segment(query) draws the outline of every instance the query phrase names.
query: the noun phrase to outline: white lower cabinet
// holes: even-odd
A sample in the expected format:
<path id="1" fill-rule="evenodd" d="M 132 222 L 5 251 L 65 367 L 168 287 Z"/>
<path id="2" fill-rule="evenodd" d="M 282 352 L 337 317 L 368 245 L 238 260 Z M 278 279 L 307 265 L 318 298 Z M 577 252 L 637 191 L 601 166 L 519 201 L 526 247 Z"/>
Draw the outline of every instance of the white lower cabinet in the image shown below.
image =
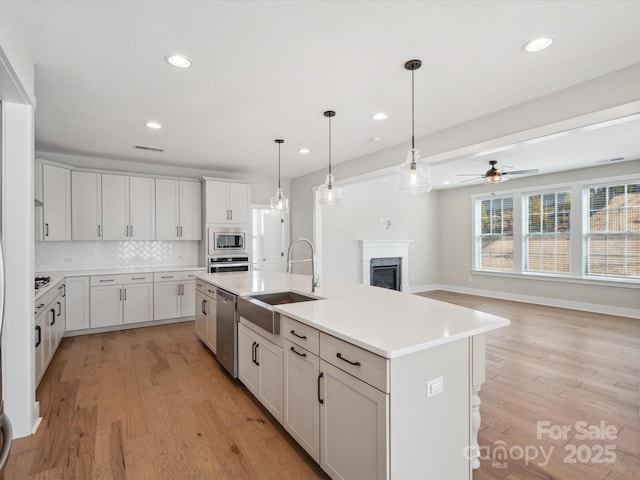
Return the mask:
<path id="1" fill-rule="evenodd" d="M 194 299 L 195 297 L 195 275 L 200 272 L 192 271 L 185 271 L 183 272 L 163 272 L 154 274 L 154 319 L 158 320 L 187 317 L 193 317 L 196 312 Z"/>
<path id="2" fill-rule="evenodd" d="M 318 382 L 320 369 L 319 357 L 299 346 L 284 339 L 284 410 L 283 425 L 288 432 L 316 462 L 320 464 L 320 410 Z"/>
<path id="3" fill-rule="evenodd" d="M 321 403 L 320 410 L 321 468 L 335 479 L 387 479 L 387 442 L 388 434 L 387 423 L 389 404 L 389 396 L 360 380 L 321 360 L 320 364 L 321 376 L 320 381 Z"/>
<path id="4" fill-rule="evenodd" d="M 34 344 L 35 354 L 34 374 L 35 384 L 37 387 L 45 372 L 65 332 L 65 312 L 66 308 L 65 289 L 65 283 L 61 283 L 48 292 L 40 299 L 36 303 L 36 308 Z"/>
<path id="5" fill-rule="evenodd" d="M 151 283 L 152 276 L 148 274 L 134 274 L 130 275 L 102 276 L 91 277 L 91 318 L 90 322 L 91 328 L 95 328 L 153 321 L 153 283 Z"/>
<path id="6" fill-rule="evenodd" d="M 216 297 L 216 288 L 209 284 L 198 279 L 195 283 L 195 301 L 194 305 L 195 315 L 195 324 L 196 332 L 201 339 L 209 348 L 214 353 L 216 353 L 217 329 L 217 323 L 216 308 L 217 304 Z"/>
<path id="7" fill-rule="evenodd" d="M 279 422 L 283 422 L 283 353 L 282 348 L 252 330 L 241 323 L 238 327 L 238 360 L 239 378 L 244 384 Z"/>

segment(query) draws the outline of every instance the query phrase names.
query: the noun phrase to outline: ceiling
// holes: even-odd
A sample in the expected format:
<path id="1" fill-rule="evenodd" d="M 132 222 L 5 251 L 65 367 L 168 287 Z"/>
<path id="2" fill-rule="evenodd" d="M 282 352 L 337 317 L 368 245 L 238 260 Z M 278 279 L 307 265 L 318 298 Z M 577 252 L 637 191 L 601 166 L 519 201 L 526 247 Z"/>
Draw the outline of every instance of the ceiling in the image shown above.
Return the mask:
<path id="1" fill-rule="evenodd" d="M 226 173 L 274 176 L 278 151 L 272 140 L 283 137 L 282 175 L 291 179 L 327 166 L 327 121 L 321 113 L 329 108 L 337 111 L 333 124 L 333 161 L 339 163 L 408 141 L 410 133 L 410 74 L 402 67 L 406 59 L 421 58 L 424 66 L 415 73 L 417 137 L 550 93 L 640 62 L 639 2 L 503 1 L 269 1 L 255 2 L 233 1 L 3 1 L 3 6 L 19 25 L 36 66 L 36 150 L 206 169 Z M 522 53 L 522 44 L 543 33 L 557 38 L 551 48 L 536 54 Z M 537 148 L 551 148 L 551 141 L 529 146 L 527 161 L 516 168 L 543 168 Z M 182 70 L 169 66 L 164 57 L 174 53 L 184 54 L 194 62 L 191 69 Z M 134 143 L 165 148 L 163 153 L 137 151 Z M 159 121 L 164 128 L 152 131 L 144 126 L 149 119 Z M 370 117 L 379 110 L 388 113 L 388 120 L 376 121 Z M 470 169 L 462 160 L 454 169 L 460 174 Z M 591 156 L 599 159 L 610 155 L 605 149 Z M 302 146 L 312 151 L 305 156 L 296 152 Z M 501 161 L 506 151 L 490 157 Z M 379 143 L 370 142 L 371 137 L 382 137 Z"/>

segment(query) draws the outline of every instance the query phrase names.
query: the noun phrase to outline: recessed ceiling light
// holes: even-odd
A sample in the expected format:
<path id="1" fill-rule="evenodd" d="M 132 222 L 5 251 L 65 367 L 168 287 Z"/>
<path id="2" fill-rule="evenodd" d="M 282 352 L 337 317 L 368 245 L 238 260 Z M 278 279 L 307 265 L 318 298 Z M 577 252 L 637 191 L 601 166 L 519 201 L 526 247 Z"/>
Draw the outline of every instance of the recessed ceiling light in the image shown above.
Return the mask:
<path id="1" fill-rule="evenodd" d="M 181 55 L 171 55 L 166 57 L 166 61 L 173 66 L 177 67 L 178 68 L 189 68 L 192 64 L 192 62 L 187 58 Z"/>
<path id="2" fill-rule="evenodd" d="M 449 185 L 451 182 L 448 180 L 447 180 L 442 183 L 445 185 Z"/>
<path id="3" fill-rule="evenodd" d="M 301 154 L 306 154 L 310 153 L 310 150 L 307 148 L 302 148 L 297 151 Z"/>
<path id="4" fill-rule="evenodd" d="M 554 42 L 554 39 L 551 37 L 542 36 L 529 41 L 523 45 L 523 50 L 529 53 L 533 53 L 538 52 L 547 48 Z"/>
<path id="5" fill-rule="evenodd" d="M 145 126 L 151 129 L 161 129 L 162 127 L 163 126 L 159 123 L 154 121 L 150 121 L 145 123 Z"/>
<path id="6" fill-rule="evenodd" d="M 368 140 L 372 143 L 378 143 L 382 141 L 382 138 L 377 136 L 373 136 L 375 137 L 372 137 Z"/>
<path id="7" fill-rule="evenodd" d="M 377 112 L 379 113 L 375 113 L 372 117 L 372 119 L 377 120 L 384 120 L 388 118 L 388 116 L 386 113 L 382 112 Z"/>

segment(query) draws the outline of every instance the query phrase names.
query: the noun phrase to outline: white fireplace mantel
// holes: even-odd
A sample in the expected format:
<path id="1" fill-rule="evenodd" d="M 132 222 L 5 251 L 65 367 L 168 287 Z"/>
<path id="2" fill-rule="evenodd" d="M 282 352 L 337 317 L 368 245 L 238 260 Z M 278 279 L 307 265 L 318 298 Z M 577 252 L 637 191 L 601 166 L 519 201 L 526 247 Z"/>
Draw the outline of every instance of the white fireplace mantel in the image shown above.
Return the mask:
<path id="1" fill-rule="evenodd" d="M 401 291 L 409 291 L 409 278 L 408 263 L 409 251 L 412 240 L 360 240 L 362 257 L 362 283 L 369 286 L 371 280 L 370 271 L 370 263 L 372 258 L 378 258 L 401 257 Z"/>

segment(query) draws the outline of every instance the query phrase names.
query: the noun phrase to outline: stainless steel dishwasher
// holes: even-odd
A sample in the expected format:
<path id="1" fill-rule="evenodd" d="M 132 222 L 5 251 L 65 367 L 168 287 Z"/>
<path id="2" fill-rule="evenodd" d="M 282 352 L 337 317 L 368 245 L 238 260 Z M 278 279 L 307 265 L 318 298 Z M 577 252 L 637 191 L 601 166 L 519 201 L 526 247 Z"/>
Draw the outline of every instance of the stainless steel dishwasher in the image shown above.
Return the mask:
<path id="1" fill-rule="evenodd" d="M 235 378 L 237 378 L 237 321 L 236 310 L 237 296 L 233 294 L 218 288 L 217 290 L 216 315 L 217 319 L 216 330 L 217 335 L 216 344 L 216 357 L 219 363 Z"/>

